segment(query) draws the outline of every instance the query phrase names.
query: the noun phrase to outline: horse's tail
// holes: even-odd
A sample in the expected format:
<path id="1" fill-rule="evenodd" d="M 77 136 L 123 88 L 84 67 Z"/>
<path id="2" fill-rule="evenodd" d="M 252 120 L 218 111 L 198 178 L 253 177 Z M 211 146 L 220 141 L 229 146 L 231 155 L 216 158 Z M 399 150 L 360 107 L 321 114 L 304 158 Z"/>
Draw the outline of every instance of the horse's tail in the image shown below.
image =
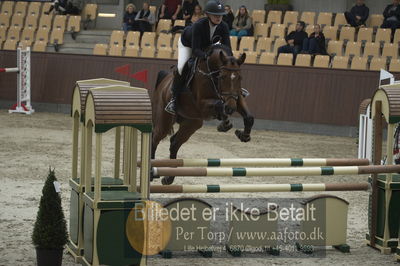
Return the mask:
<path id="1" fill-rule="evenodd" d="M 159 71 L 158 73 L 156 82 L 155 89 L 157 89 L 157 88 L 160 83 L 168 74 L 168 72 L 163 70 Z"/>

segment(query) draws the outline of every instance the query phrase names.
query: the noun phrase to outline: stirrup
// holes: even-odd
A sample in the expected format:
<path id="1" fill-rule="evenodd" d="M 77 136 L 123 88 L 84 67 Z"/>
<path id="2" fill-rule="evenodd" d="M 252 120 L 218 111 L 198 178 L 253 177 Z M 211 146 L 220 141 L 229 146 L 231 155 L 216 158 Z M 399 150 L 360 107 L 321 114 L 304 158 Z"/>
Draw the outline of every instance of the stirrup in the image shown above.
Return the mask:
<path id="1" fill-rule="evenodd" d="M 176 114 L 175 109 L 175 100 L 171 100 L 167 105 L 165 108 L 165 111 L 169 113 L 170 114 L 174 115 Z"/>

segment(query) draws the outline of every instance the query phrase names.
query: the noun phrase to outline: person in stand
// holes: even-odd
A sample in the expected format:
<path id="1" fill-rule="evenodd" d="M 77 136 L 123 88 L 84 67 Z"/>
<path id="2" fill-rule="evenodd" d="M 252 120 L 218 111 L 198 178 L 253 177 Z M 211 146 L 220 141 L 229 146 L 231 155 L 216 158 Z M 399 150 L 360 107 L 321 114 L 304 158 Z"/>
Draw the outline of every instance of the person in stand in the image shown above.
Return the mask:
<path id="1" fill-rule="evenodd" d="M 287 35 L 285 39 L 287 43 L 287 45 L 282 46 L 278 48 L 278 55 L 281 53 L 290 53 L 294 54 L 294 57 L 302 50 L 304 39 L 308 38 L 308 34 L 304 31 L 305 25 L 304 21 L 299 21 L 296 25 L 296 30 Z"/>
<path id="2" fill-rule="evenodd" d="M 185 21 L 186 24 L 191 24 L 189 23 L 191 19 L 195 8 L 197 4 L 198 6 L 198 1 L 196 0 L 184 0 L 182 7 L 182 17 Z"/>
<path id="3" fill-rule="evenodd" d="M 315 26 L 314 24 L 314 32 L 310 34 L 310 36 L 309 37 L 304 39 L 303 44 L 303 49 L 302 53 L 313 54 L 320 54 L 325 55 L 327 54 L 325 46 L 325 37 L 321 30 L 321 29 L 320 25 L 316 24 Z"/>
<path id="4" fill-rule="evenodd" d="M 143 34 L 143 32 L 151 32 L 152 30 L 152 26 L 153 26 L 155 22 L 155 18 L 154 14 L 150 11 L 149 6 L 150 5 L 146 2 L 144 2 L 142 8 L 137 14 L 135 18 L 135 22 L 136 21 L 138 25 L 138 29 L 141 33 L 142 36 Z"/>
<path id="5" fill-rule="evenodd" d="M 125 32 L 130 31 L 137 30 L 138 27 L 136 22 L 135 19 L 137 14 L 136 9 L 136 7 L 132 4 L 131 3 L 126 6 L 126 10 L 123 19 L 123 29 Z"/>
<path id="6" fill-rule="evenodd" d="M 194 11 L 194 12 L 188 24 L 186 25 L 188 26 L 193 24 L 199 20 L 200 19 L 204 17 L 204 14 L 202 9 L 200 5 L 196 5 Z"/>
<path id="7" fill-rule="evenodd" d="M 231 48 L 228 25 L 222 21 L 222 17 L 225 13 L 223 4 L 217 0 L 209 0 L 206 5 L 205 8 L 206 17 L 200 19 L 192 25 L 185 28 L 178 42 L 178 62 L 176 71 L 174 73 L 174 78 L 172 86 L 172 97 L 165 109 L 168 113 L 175 115 L 176 109 L 176 99 L 182 89 L 183 89 L 185 80 L 185 66 L 190 57 L 205 59 L 209 56 L 204 51 L 217 40 L 222 44 L 228 47 L 230 52 Z"/>
<path id="8" fill-rule="evenodd" d="M 234 20 L 232 25 L 233 29 L 230 31 L 230 35 L 233 36 L 237 36 L 240 38 L 243 36 L 248 36 L 252 26 L 252 20 L 248 13 L 247 8 L 243 5 L 242 5 L 239 10 L 238 14 Z"/>
<path id="9" fill-rule="evenodd" d="M 351 8 L 350 12 L 345 12 L 345 16 L 347 23 L 351 25 L 352 27 L 356 27 L 365 26 L 369 15 L 369 9 L 365 4 L 365 0 L 356 0 L 356 4 Z"/>
<path id="10" fill-rule="evenodd" d="M 51 5 L 48 11 L 44 12 L 44 14 L 48 15 L 54 10 L 56 14 L 63 15 L 67 14 L 66 13 L 67 6 L 68 2 L 68 0 L 54 0 L 54 1 Z"/>
<path id="11" fill-rule="evenodd" d="M 182 0 L 164 0 L 163 5 L 162 3 L 159 19 L 170 19 L 174 20 L 178 19 L 178 16 L 180 12 L 182 5 L 181 7 Z"/>
<path id="12" fill-rule="evenodd" d="M 400 27 L 400 0 L 393 0 L 393 3 L 387 6 L 384 11 L 383 13 L 384 19 L 383 23 L 380 28 L 391 28 L 392 30 L 392 37 L 394 34 L 396 29 Z"/>
<path id="13" fill-rule="evenodd" d="M 231 29 L 232 31 L 232 25 L 235 18 L 231 8 L 229 5 L 225 5 L 225 10 L 226 14 L 223 17 L 223 21 L 227 23 L 230 31 Z"/>

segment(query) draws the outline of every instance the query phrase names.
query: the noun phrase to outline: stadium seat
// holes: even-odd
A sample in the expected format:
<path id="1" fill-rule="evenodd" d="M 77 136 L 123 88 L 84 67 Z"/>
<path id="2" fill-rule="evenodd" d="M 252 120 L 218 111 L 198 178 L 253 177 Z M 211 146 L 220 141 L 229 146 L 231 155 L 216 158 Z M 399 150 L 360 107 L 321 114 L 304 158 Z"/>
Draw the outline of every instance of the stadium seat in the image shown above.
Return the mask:
<path id="1" fill-rule="evenodd" d="M 27 1 L 20 1 L 16 2 L 14 9 L 14 14 L 19 14 L 23 16 L 27 15 L 26 14 L 28 3 Z"/>
<path id="2" fill-rule="evenodd" d="M 156 31 L 157 35 L 161 33 L 167 33 L 171 30 L 172 20 L 168 19 L 160 19 L 158 22 L 157 26 L 157 30 Z"/>
<path id="3" fill-rule="evenodd" d="M 379 57 L 380 55 L 380 44 L 377 43 L 367 42 L 364 49 L 363 56 L 366 57 Z"/>
<path id="4" fill-rule="evenodd" d="M 255 41 L 253 36 L 245 36 L 243 37 L 242 37 L 240 42 L 239 51 L 241 52 L 245 51 L 246 53 L 247 51 L 252 52 L 254 51 L 254 43 Z"/>
<path id="5" fill-rule="evenodd" d="M 397 43 L 385 43 L 383 49 L 382 53 L 382 57 L 388 57 L 396 59 L 398 58 L 398 48 L 399 48 Z"/>
<path id="6" fill-rule="evenodd" d="M 28 5 L 28 10 L 27 15 L 29 16 L 34 15 L 39 16 L 40 14 L 41 3 L 39 2 L 30 2 L 29 7 Z"/>
<path id="7" fill-rule="evenodd" d="M 1 7 L 1 14 L 5 14 L 11 17 L 13 13 L 14 7 L 14 5 L 15 1 L 4 1 Z M 14 48 L 13 50 L 15 50 Z"/>
<path id="8" fill-rule="evenodd" d="M 311 67 L 311 55 L 309 54 L 298 54 L 296 58 L 295 66 Z"/>
<path id="9" fill-rule="evenodd" d="M 64 15 L 56 15 L 53 23 L 53 29 L 58 29 L 64 31 L 65 31 L 66 25 L 66 21 L 67 17 Z"/>
<path id="10" fill-rule="evenodd" d="M 323 29 L 326 26 L 331 26 L 332 24 L 332 20 L 333 14 L 330 12 L 321 12 L 318 14 L 317 23 L 315 24 L 319 24 Z"/>
<path id="11" fill-rule="evenodd" d="M 312 33 L 314 32 L 314 25 L 307 25 L 305 29 L 305 31 L 308 35 L 308 36 Z"/>
<path id="12" fill-rule="evenodd" d="M 268 37 L 268 32 L 269 28 L 267 24 L 263 23 L 257 23 L 255 26 L 254 35 L 256 39 L 260 38 L 261 37 Z"/>
<path id="13" fill-rule="evenodd" d="M 342 41 L 348 42 L 348 41 L 352 42 L 354 41 L 355 33 L 355 28 L 353 27 L 342 27 L 340 31 L 339 41 L 340 40 L 344 40 Z"/>
<path id="14" fill-rule="evenodd" d="M 246 56 L 245 63 L 252 64 L 256 64 L 257 62 L 257 53 L 252 51 L 246 51 Z"/>
<path id="15" fill-rule="evenodd" d="M 146 48 L 144 47 L 150 48 L 150 47 L 154 48 L 155 46 L 155 40 L 156 36 L 155 32 L 144 32 L 141 41 L 141 48 Z"/>
<path id="16" fill-rule="evenodd" d="M 125 50 L 125 54 L 124 55 L 128 57 L 138 57 L 139 55 L 139 50 L 138 46 L 127 46 Z"/>
<path id="17" fill-rule="evenodd" d="M 332 40 L 336 41 L 337 40 L 338 26 L 325 26 L 323 30 L 323 33 L 327 41 Z"/>
<path id="18" fill-rule="evenodd" d="M 37 31 L 35 40 L 38 41 L 44 42 L 47 45 L 49 38 L 49 31 L 51 30 L 42 28 Z"/>
<path id="19" fill-rule="evenodd" d="M 273 53 L 276 54 L 277 54 L 278 48 L 282 46 L 287 45 L 287 43 L 285 39 L 281 38 L 282 39 L 277 39 L 274 43 Z"/>
<path id="20" fill-rule="evenodd" d="M 345 55 L 348 56 L 355 56 L 359 57 L 361 54 L 361 42 L 348 42 L 346 46 Z"/>
<path id="21" fill-rule="evenodd" d="M 382 25 L 384 18 L 382 14 L 371 14 L 373 15 L 369 15 L 369 17 L 366 23 L 368 27 L 378 28 Z"/>
<path id="22" fill-rule="evenodd" d="M 20 39 L 21 27 L 15 26 L 13 26 L 8 29 L 7 38 L 7 40 L 14 40 L 18 42 Z"/>
<path id="23" fill-rule="evenodd" d="M 367 70 L 367 65 L 368 59 L 364 57 L 354 57 L 352 60 L 351 65 L 351 69 L 356 70 Z"/>
<path id="24" fill-rule="evenodd" d="M 45 15 L 44 13 L 49 11 L 50 8 L 52 4 L 51 2 L 45 2 L 42 7 L 41 14 L 41 16 Z M 49 14 L 52 18 L 54 14 L 54 11 Z"/>
<path id="25" fill-rule="evenodd" d="M 17 13 L 19 14 L 15 14 L 12 16 L 11 23 L 10 25 L 13 26 L 17 26 L 22 28 L 24 25 L 25 16 L 24 15 Z"/>
<path id="26" fill-rule="evenodd" d="M 0 26 L 7 27 L 7 29 L 10 25 L 10 16 L 6 14 L 0 14 Z"/>
<path id="27" fill-rule="evenodd" d="M 163 47 L 159 49 L 158 50 L 157 55 L 156 57 L 158 58 L 171 59 L 172 55 L 173 52 L 171 47 Z"/>
<path id="28" fill-rule="evenodd" d="M 293 24 L 295 25 L 297 23 L 299 14 L 297 11 L 286 11 L 284 17 L 283 24 L 288 27 L 289 26 Z"/>
<path id="29" fill-rule="evenodd" d="M 24 28 L 22 32 L 21 39 L 21 41 L 28 42 L 30 47 L 34 40 L 34 36 L 35 30 L 32 28 Z"/>
<path id="30" fill-rule="evenodd" d="M 170 48 L 171 46 L 172 34 L 160 33 L 157 40 L 157 49 L 164 48 Z"/>
<path id="31" fill-rule="evenodd" d="M 282 53 L 280 54 L 279 55 L 277 61 L 277 65 L 285 65 L 289 66 L 293 65 L 293 54 L 289 53 Z"/>
<path id="32" fill-rule="evenodd" d="M 266 64 L 273 65 L 275 60 L 275 54 L 273 53 L 267 52 L 265 52 L 260 55 L 259 64 Z"/>
<path id="33" fill-rule="evenodd" d="M 118 44 L 113 44 L 115 45 L 110 45 L 110 48 L 108 54 L 110 56 L 122 56 L 122 54 L 123 46 Z"/>
<path id="34" fill-rule="evenodd" d="M 301 16 L 300 21 L 304 21 L 306 24 L 307 25 L 314 25 L 315 23 L 315 19 L 316 13 L 314 12 L 303 12 Z"/>
<path id="35" fill-rule="evenodd" d="M 32 48 L 32 51 L 39 52 L 45 52 L 46 50 L 47 42 L 41 41 L 35 41 L 35 42 Z"/>
<path id="36" fill-rule="evenodd" d="M 284 38 L 285 36 L 285 25 L 283 24 L 273 24 L 271 28 L 270 38 L 272 38 L 274 40 L 280 38 Z"/>
<path id="37" fill-rule="evenodd" d="M 379 28 L 377 31 L 375 38 L 375 42 L 377 43 L 381 43 L 382 46 L 383 44 L 384 43 L 390 43 L 391 37 L 391 29 L 387 29 Z"/>
<path id="38" fill-rule="evenodd" d="M 56 44 L 59 45 L 63 44 L 64 32 L 64 30 L 60 29 L 53 29 L 51 32 L 50 37 L 50 41 L 48 41 L 52 44 Z"/>
<path id="39" fill-rule="evenodd" d="M 329 67 L 329 63 L 330 57 L 326 55 L 317 55 L 314 60 L 313 66 L 316 67 L 323 68 L 327 68 Z"/>
<path id="40" fill-rule="evenodd" d="M 81 17 L 82 16 L 70 16 L 69 18 L 67 27 L 67 31 L 72 32 L 78 32 L 80 31 Z"/>
<path id="41" fill-rule="evenodd" d="M 22 40 L 18 43 L 18 47 L 19 47 L 25 50 L 27 47 L 31 47 L 32 46 L 32 42 L 29 40 Z"/>
<path id="42" fill-rule="evenodd" d="M 173 51 L 176 51 L 178 48 L 178 42 L 181 35 L 182 34 L 177 34 L 179 33 L 175 34 L 173 41 L 172 47 Z"/>
<path id="43" fill-rule="evenodd" d="M 149 7 L 150 12 L 152 12 L 156 17 L 157 11 L 157 6 L 151 5 Z"/>
<path id="44" fill-rule="evenodd" d="M 142 48 L 140 56 L 143 57 L 154 58 L 155 56 L 155 51 L 154 47 L 146 47 Z"/>
<path id="45" fill-rule="evenodd" d="M 367 28 L 363 27 L 365 28 L 360 28 L 357 35 L 357 41 L 360 42 L 364 42 L 362 43 L 368 42 L 372 42 L 373 30 L 373 28 Z"/>
<path id="46" fill-rule="evenodd" d="M 85 20 L 95 20 L 97 17 L 97 11 L 98 7 L 97 4 L 86 4 L 83 9 L 82 12 L 82 19 Z"/>
<path id="47" fill-rule="evenodd" d="M 238 42 L 238 37 L 236 36 L 230 36 L 230 41 L 232 49 L 233 50 L 237 50 Z"/>
<path id="48" fill-rule="evenodd" d="M 265 10 L 253 10 L 252 13 L 251 18 L 252 16 L 253 25 L 254 25 L 258 23 L 264 23 L 265 21 L 265 14 L 266 14 Z"/>
<path id="49" fill-rule="evenodd" d="M 389 67 L 389 71 L 392 72 L 400 72 L 400 59 L 392 59 L 390 62 Z"/>
<path id="50" fill-rule="evenodd" d="M 36 14 L 32 15 L 27 15 L 26 18 L 25 23 L 25 27 L 34 28 L 32 29 L 37 29 L 38 21 L 38 15 L 34 15 Z"/>
<path id="51" fill-rule="evenodd" d="M 110 48 L 112 45 L 118 45 L 123 46 L 124 40 L 124 31 L 118 30 L 113 30 L 110 39 L 109 44 Z"/>
<path id="52" fill-rule="evenodd" d="M 343 41 L 329 41 L 327 49 L 328 54 L 339 56 L 342 56 L 343 45 Z"/>
<path id="53" fill-rule="evenodd" d="M 93 50 L 93 55 L 107 55 L 108 45 L 106 44 L 96 44 Z"/>
<path id="54" fill-rule="evenodd" d="M 336 15 L 334 21 L 334 26 L 340 27 L 344 25 L 348 24 L 344 15 L 344 13 L 336 13 Z"/>
<path id="55" fill-rule="evenodd" d="M 48 15 L 43 15 L 40 17 L 39 24 L 39 29 L 46 29 L 50 30 L 52 27 L 52 16 Z"/>
<path id="56" fill-rule="evenodd" d="M 287 32 L 287 34 L 288 36 L 291 32 L 296 30 L 296 24 L 292 24 L 288 27 Z"/>
<path id="57" fill-rule="evenodd" d="M 172 58 L 173 56 L 173 59 L 178 59 L 178 51 L 174 51 L 173 54 Z"/>
<path id="58" fill-rule="evenodd" d="M 184 27 L 185 25 L 185 20 L 175 20 L 173 26 L 180 26 Z"/>
<path id="59" fill-rule="evenodd" d="M 4 26 L 0 26 L 0 50 L 1 48 L 3 43 L 6 39 L 7 28 Z"/>
<path id="60" fill-rule="evenodd" d="M 348 67 L 349 57 L 347 56 L 335 56 L 332 61 L 332 68 L 337 69 L 347 69 Z"/>
<path id="61" fill-rule="evenodd" d="M 370 66 L 369 70 L 376 71 L 380 71 L 382 69 L 386 70 L 386 58 L 383 58 L 375 57 L 371 59 Z"/>
<path id="62" fill-rule="evenodd" d="M 261 54 L 263 52 L 271 52 L 272 43 L 272 39 L 271 38 L 263 37 L 258 39 L 256 49 L 257 54 Z"/>
<path id="63" fill-rule="evenodd" d="M 138 31 L 130 31 L 127 33 L 125 45 L 127 47 L 135 47 L 139 48 L 140 40 L 140 32 Z"/>
<path id="64" fill-rule="evenodd" d="M 266 24 L 270 27 L 274 24 L 281 24 L 282 18 L 282 11 L 272 10 L 270 11 L 269 11 Z"/>
<path id="65" fill-rule="evenodd" d="M 396 29 L 394 36 L 393 43 L 395 43 L 400 44 L 400 29 Z"/>
<path id="66" fill-rule="evenodd" d="M 16 50 L 17 46 L 17 41 L 14 39 L 8 39 L 4 42 L 3 49 L 4 50 Z"/>

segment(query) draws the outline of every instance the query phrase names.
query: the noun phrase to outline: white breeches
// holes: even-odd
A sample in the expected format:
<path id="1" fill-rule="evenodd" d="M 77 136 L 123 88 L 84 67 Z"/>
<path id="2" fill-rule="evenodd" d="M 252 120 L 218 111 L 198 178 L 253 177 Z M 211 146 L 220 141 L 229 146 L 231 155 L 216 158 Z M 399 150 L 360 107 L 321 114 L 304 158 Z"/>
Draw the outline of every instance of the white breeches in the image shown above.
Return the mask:
<path id="1" fill-rule="evenodd" d="M 181 75 L 183 70 L 184 66 L 191 56 L 192 52 L 192 49 L 183 45 L 180 38 L 179 37 L 178 46 L 178 64 L 177 66 L 179 74 Z"/>

